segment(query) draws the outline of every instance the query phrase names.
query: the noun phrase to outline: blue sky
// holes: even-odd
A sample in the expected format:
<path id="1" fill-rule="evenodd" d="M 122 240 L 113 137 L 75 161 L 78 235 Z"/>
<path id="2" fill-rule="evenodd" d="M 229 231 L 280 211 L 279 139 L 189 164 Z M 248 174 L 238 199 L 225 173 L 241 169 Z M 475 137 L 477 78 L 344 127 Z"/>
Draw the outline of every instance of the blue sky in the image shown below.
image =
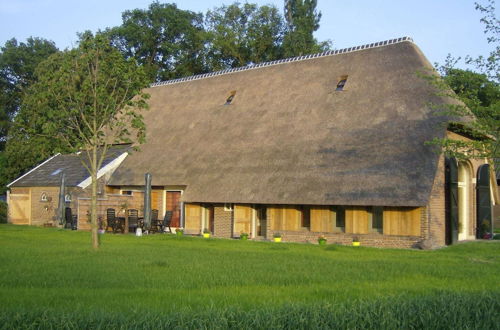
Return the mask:
<path id="1" fill-rule="evenodd" d="M 492 47 L 488 45 L 480 22 L 481 14 L 474 10 L 474 0 L 318 0 L 318 8 L 322 13 L 321 26 L 316 35 L 318 40 L 331 39 L 334 48 L 342 48 L 405 36 L 411 36 L 430 61 L 443 63 L 448 53 L 458 56 L 487 54 Z M 153 0 L 0 0 L 0 45 L 4 45 L 7 40 L 14 37 L 21 41 L 30 36 L 41 37 L 54 41 L 59 48 L 73 47 L 77 39 L 76 33 L 86 30 L 94 31 L 121 24 L 121 14 L 125 9 L 146 8 Z M 230 4 L 235 1 L 211 0 L 180 0 L 168 2 L 176 2 L 179 8 L 205 13 L 209 9 L 225 4 Z M 262 4 L 274 4 L 282 11 L 283 0 L 255 0 L 250 2 Z M 478 0 L 484 4 L 486 0 Z"/>

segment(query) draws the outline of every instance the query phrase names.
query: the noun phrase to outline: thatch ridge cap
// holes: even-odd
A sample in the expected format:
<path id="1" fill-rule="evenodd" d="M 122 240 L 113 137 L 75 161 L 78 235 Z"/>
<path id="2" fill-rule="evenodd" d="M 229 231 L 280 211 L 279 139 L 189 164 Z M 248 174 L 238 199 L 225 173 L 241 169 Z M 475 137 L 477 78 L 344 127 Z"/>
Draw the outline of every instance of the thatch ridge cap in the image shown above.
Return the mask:
<path id="1" fill-rule="evenodd" d="M 277 65 L 285 63 L 302 61 L 317 58 L 331 56 L 359 51 L 368 49 L 381 47 L 404 42 L 409 42 L 414 43 L 411 37 L 407 36 L 403 37 L 356 46 L 335 50 L 330 50 L 320 53 L 305 55 L 266 62 L 259 63 L 241 67 L 221 70 L 203 74 L 194 75 L 186 77 L 153 83 L 150 86 L 150 88 L 197 80 L 213 77 L 241 71 L 245 71 L 265 67 Z"/>

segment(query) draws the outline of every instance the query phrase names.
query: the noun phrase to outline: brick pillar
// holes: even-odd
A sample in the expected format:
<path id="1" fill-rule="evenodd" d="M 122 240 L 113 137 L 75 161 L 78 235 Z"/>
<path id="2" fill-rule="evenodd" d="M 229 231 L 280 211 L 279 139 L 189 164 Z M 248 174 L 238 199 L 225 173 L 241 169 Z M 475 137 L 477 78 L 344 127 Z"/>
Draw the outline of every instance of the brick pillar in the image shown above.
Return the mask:
<path id="1" fill-rule="evenodd" d="M 233 211 L 224 211 L 224 204 L 215 204 L 214 207 L 214 236 L 216 237 L 231 238 L 233 230 Z"/>

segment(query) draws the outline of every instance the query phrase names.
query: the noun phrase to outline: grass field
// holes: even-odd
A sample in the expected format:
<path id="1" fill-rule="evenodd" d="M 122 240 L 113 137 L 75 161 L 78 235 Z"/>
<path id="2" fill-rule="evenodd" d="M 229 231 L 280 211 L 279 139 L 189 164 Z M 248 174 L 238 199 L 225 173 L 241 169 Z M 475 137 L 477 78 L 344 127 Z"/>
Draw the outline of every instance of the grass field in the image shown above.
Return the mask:
<path id="1" fill-rule="evenodd" d="M 500 329 L 500 242 L 476 242 L 458 245 L 434 251 L 396 250 L 329 245 L 325 247 L 313 245 L 176 237 L 168 234 L 137 237 L 130 235 L 103 234 L 101 250 L 97 251 L 90 249 L 90 233 L 46 228 L 0 225 L 0 328 L 95 328 L 116 327 L 243 328 L 417 328 L 426 327 L 455 329 L 459 328 Z"/>

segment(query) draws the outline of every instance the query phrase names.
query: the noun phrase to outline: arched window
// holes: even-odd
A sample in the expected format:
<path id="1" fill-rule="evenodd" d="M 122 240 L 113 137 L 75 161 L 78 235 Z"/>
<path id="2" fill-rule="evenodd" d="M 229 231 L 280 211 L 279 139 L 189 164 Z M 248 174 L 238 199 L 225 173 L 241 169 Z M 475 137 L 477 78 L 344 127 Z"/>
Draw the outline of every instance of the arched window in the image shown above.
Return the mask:
<path id="1" fill-rule="evenodd" d="M 42 192 L 40 199 L 40 201 L 44 202 L 48 202 L 48 197 L 46 193 L 44 192 Z"/>

